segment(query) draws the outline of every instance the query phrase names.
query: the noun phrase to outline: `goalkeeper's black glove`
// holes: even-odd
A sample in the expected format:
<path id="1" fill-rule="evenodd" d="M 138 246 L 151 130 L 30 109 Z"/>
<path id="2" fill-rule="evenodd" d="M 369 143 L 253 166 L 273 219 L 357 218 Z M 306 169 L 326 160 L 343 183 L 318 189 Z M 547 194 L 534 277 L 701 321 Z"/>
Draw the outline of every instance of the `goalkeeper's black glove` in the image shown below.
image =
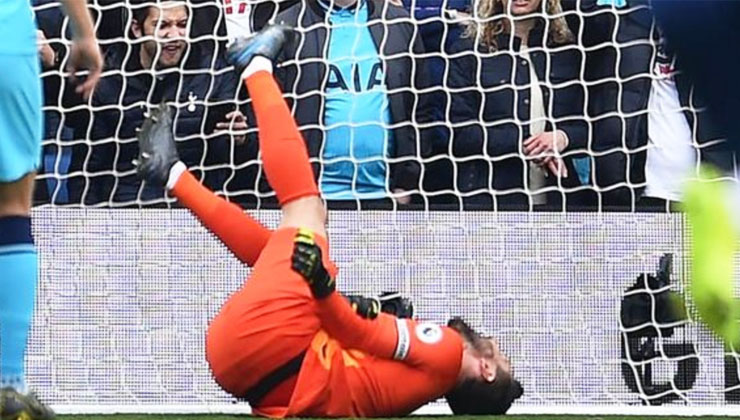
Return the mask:
<path id="1" fill-rule="evenodd" d="M 409 299 L 402 297 L 400 293 L 396 292 L 384 292 L 378 297 L 367 297 L 359 295 L 345 295 L 353 309 L 356 313 L 364 318 L 371 319 L 375 319 L 381 311 L 382 312 L 396 316 L 398 318 L 413 318 L 414 312 L 414 308 L 412 303 Z"/>
<path id="2" fill-rule="evenodd" d="M 378 298 L 381 304 L 381 311 L 387 313 L 394 315 L 399 318 L 414 318 L 414 306 L 410 299 L 404 297 L 398 292 L 383 292 Z"/>
<path id="3" fill-rule="evenodd" d="M 320 247 L 316 244 L 313 231 L 305 229 L 299 229 L 294 239 L 294 246 L 292 258 L 292 269 L 301 275 L 309 285 L 314 297 L 318 299 L 322 299 L 330 295 L 335 289 L 335 280 L 327 271 L 323 265 L 322 258 L 322 253 Z"/>
<path id="4" fill-rule="evenodd" d="M 381 311 L 381 304 L 379 298 L 371 298 L 358 295 L 345 295 L 346 298 L 355 312 L 362 317 L 368 319 L 375 319 Z"/>

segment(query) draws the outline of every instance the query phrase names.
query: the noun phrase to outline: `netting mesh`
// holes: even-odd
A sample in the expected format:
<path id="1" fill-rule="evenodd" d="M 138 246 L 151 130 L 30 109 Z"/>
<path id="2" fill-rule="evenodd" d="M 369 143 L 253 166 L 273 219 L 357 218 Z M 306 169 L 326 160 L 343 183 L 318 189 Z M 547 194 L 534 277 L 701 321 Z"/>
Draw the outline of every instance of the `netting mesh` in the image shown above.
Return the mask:
<path id="1" fill-rule="evenodd" d="M 69 45 L 69 26 L 55 1 L 36 0 L 37 23 L 52 51 L 44 51 L 45 141 L 36 192 L 35 234 L 41 257 L 41 281 L 28 362 L 30 385 L 61 412 L 245 410 L 215 386 L 204 359 L 203 336 L 208 320 L 249 274 L 183 210 L 120 210 L 175 204 L 162 190 L 139 182 L 131 162 L 137 155 L 135 132 L 148 108 L 165 101 L 176 108 L 175 132 L 181 158 L 209 188 L 246 207 L 274 207 L 274 197 L 261 171 L 256 128 L 247 93 L 222 56 L 227 41 L 276 20 L 299 23 L 298 36 L 276 74 L 307 142 L 323 194 L 341 206 L 351 203 L 394 211 L 342 211 L 332 214 L 330 229 L 343 290 L 368 294 L 397 289 L 414 300 L 420 318 L 440 322 L 459 314 L 483 331 L 498 336 L 527 392 L 513 410 L 523 412 L 624 412 L 644 404 L 719 413 L 731 413 L 740 387 L 738 364 L 707 332 L 663 307 L 668 291 L 682 290 L 687 266 L 682 215 L 670 214 L 538 213 L 538 209 L 669 209 L 682 179 L 707 160 L 733 174 L 733 160 L 721 151 L 721 139 L 663 45 L 647 6 L 552 0 L 531 27 L 528 45 L 498 32 L 499 15 L 489 16 L 463 0 L 413 1 L 397 8 L 390 2 L 363 0 L 361 8 L 332 15 L 319 2 L 215 1 L 168 2 L 101 0 L 89 2 L 107 59 L 103 80 L 90 102 L 76 98 L 64 68 Z M 560 130 L 568 142 L 562 150 L 531 150 L 535 137 Z M 654 275 L 663 254 L 674 255 L 670 282 L 638 277 L 645 272 Z M 415 209 L 530 210 L 526 212 L 405 212 L 398 205 Z M 262 210 L 259 218 L 275 226 L 279 214 Z M 329 33 L 347 35 L 347 43 L 332 47 Z M 566 141 L 559 133 L 551 138 L 556 146 Z"/>
<path id="2" fill-rule="evenodd" d="M 263 2 L 163 2 L 164 7 L 154 7 L 158 2 L 99 0 L 91 4 L 106 57 L 105 73 L 95 96 L 87 103 L 76 97 L 64 75 L 69 29 L 56 2 L 37 0 L 38 23 L 54 52 L 44 63 L 46 136 L 37 202 L 110 207 L 162 204 L 165 192 L 139 182 L 130 163 L 136 154 L 135 133 L 147 108 L 164 100 L 177 108 L 175 129 L 182 159 L 211 187 L 248 206 L 261 204 L 272 194 L 260 170 L 255 123 L 245 90 L 222 56 L 227 40 L 249 33 L 273 20 L 297 25 L 298 41 L 286 47 L 284 63 L 276 73 L 306 140 L 325 197 L 339 200 L 396 199 L 425 207 L 449 205 L 493 209 L 546 207 L 633 208 L 644 202 L 646 185 L 650 198 L 680 200 L 677 185 L 706 160 L 730 172 L 734 162 L 719 149 L 723 135 L 712 125 L 664 43 L 647 6 L 600 7 L 587 3 L 549 0 L 547 13 L 534 11 L 536 19 L 510 18 L 470 6 L 469 2 L 420 0 L 399 7 L 390 3 L 366 0 L 358 13 L 326 12 L 333 3 Z M 531 27 L 528 43 L 507 35 L 516 25 Z M 665 173 L 680 174 L 670 183 Z"/>

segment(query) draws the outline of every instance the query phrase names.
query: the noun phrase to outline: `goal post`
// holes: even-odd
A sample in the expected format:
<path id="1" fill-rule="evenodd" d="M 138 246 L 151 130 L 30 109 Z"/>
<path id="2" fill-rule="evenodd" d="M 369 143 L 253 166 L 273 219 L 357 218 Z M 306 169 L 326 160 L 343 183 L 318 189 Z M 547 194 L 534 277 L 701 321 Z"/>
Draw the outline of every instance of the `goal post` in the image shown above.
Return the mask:
<path id="1" fill-rule="evenodd" d="M 740 415 L 740 369 L 737 356 L 696 322 L 696 314 L 687 297 L 688 231 L 684 215 L 670 211 L 672 181 L 646 174 L 646 160 L 675 145 L 652 141 L 651 118 L 662 116 L 685 124 L 691 139 L 682 145 L 681 166 L 689 177 L 722 140 L 701 123 L 704 109 L 692 94 L 657 113 L 649 104 L 653 89 L 670 87 L 672 71 L 646 5 L 619 1 L 548 1 L 540 30 L 557 40 L 523 50 L 502 36 L 495 47 L 461 49 L 462 42 L 482 43 L 486 31 L 470 29 L 500 17 L 482 15 L 463 0 L 411 0 L 393 19 L 373 21 L 388 35 L 396 24 L 424 45 L 424 53 L 411 44 L 386 55 L 387 38 L 380 41 L 380 71 L 389 71 L 391 61 L 408 63 L 409 85 L 380 84 L 384 100 L 404 96 L 409 104 L 406 120 L 383 119 L 384 149 L 371 156 L 352 150 L 367 122 L 339 124 L 323 119 L 300 125 L 308 140 L 340 126 L 350 134 L 345 156 L 325 141 L 310 149 L 324 192 L 327 176 L 350 172 L 346 197 L 330 202 L 332 257 L 341 269 L 340 290 L 370 295 L 395 290 L 414 301 L 417 318 L 441 323 L 460 315 L 474 327 L 499 339 L 526 391 L 510 412 L 528 414 Z M 280 222 L 273 195 L 264 179 L 248 97 L 222 55 L 225 44 L 276 19 L 277 13 L 307 2 L 260 0 L 204 0 L 185 2 L 184 21 L 171 41 L 180 42 L 182 58 L 168 64 L 159 36 L 133 27 L 150 17 L 147 7 L 162 6 L 152 24 L 161 26 L 171 0 L 90 0 L 107 58 L 100 89 L 89 102 L 74 98 L 65 65 L 70 44 L 68 25 L 55 0 L 34 0 L 37 22 L 54 54 L 43 65 L 46 129 L 33 218 L 40 259 L 40 281 L 27 362 L 28 382 L 58 413 L 247 413 L 250 407 L 218 389 L 205 362 L 204 335 L 209 321 L 250 273 L 169 196 L 137 181 L 131 160 L 137 155 L 135 131 L 147 108 L 164 101 L 176 108 L 175 134 L 182 157 L 208 187 L 243 206 L 271 228 Z M 325 85 L 342 85 L 330 75 L 316 78 L 323 84 L 303 91 L 300 83 L 316 68 L 329 67 L 329 59 L 299 56 L 279 68 L 294 73 L 296 83 L 282 85 L 295 114 L 308 97 L 324 108 L 334 93 Z M 529 138 L 562 129 L 569 146 L 545 156 L 528 155 Z M 385 195 L 364 194 L 364 170 L 383 172 Z M 237 109 L 245 115 L 246 128 L 218 131 L 215 126 Z M 365 67 L 350 67 L 346 88 L 362 87 Z M 297 30 L 300 44 L 311 30 L 326 30 L 330 19 Z M 448 413 L 440 400 L 423 407 L 418 413 Z M 640 201 L 651 185 L 657 201 Z M 686 305 L 684 313 L 670 304 L 678 299 Z M 414 180 L 392 178 L 410 172 Z M 566 168 L 570 176 L 552 175 Z M 548 169 L 545 157 L 557 163 Z"/>

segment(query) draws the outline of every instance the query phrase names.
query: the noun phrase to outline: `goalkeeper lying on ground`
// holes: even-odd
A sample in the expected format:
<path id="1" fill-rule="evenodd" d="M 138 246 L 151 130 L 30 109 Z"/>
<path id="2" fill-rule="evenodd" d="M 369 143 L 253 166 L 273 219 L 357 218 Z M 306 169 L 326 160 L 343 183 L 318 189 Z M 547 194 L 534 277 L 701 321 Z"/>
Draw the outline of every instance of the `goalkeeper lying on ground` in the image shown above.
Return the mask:
<path id="1" fill-rule="evenodd" d="M 282 207 L 282 222 L 274 233 L 231 204 L 202 187 L 179 161 L 173 139 L 171 111 L 164 105 L 146 121 L 140 135 L 139 173 L 149 181 L 163 184 L 243 261 L 254 269 L 242 288 L 231 296 L 209 326 L 206 342 L 206 356 L 217 383 L 234 396 L 248 400 L 256 414 L 273 417 L 299 416 L 340 417 L 398 416 L 408 414 L 426 403 L 445 395 L 455 414 L 497 414 L 506 412 L 523 388 L 512 378 L 510 364 L 493 339 L 483 338 L 457 318 L 446 327 L 404 319 L 366 308 L 362 317 L 335 289 L 336 268 L 329 259 L 325 209 L 316 186 L 304 143 L 272 74 L 272 62 L 292 32 L 283 26 L 271 26 L 250 39 L 239 41 L 229 49 L 230 59 L 243 74 L 257 118 L 264 169 Z"/>

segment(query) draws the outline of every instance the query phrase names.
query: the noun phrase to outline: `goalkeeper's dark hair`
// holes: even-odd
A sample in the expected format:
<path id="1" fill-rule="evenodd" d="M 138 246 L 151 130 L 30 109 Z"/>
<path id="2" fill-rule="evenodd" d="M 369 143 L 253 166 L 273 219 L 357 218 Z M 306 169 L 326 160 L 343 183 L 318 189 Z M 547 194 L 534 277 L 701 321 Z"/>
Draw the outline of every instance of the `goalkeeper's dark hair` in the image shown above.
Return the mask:
<path id="1" fill-rule="evenodd" d="M 513 402 L 523 394 L 523 389 L 520 383 L 507 372 L 498 367 L 494 382 L 485 382 L 480 380 L 468 379 L 459 384 L 451 391 L 447 393 L 445 397 L 454 415 L 496 415 L 505 414 Z"/>
<path id="2" fill-rule="evenodd" d="M 494 382 L 486 382 L 474 379 L 468 379 L 456 385 L 445 397 L 454 415 L 494 415 L 505 414 L 513 402 L 523 394 L 523 389 L 520 383 L 507 372 L 498 367 L 496 371 L 496 376 Z M 493 351 L 490 343 L 460 318 L 453 318 L 448 322 L 448 326 L 458 332 L 464 340 L 483 356 L 491 356 Z"/>
<path id="3" fill-rule="evenodd" d="M 473 347 L 481 356 L 489 357 L 493 355 L 493 349 L 491 344 L 481 335 L 471 327 L 461 318 L 458 317 L 454 317 L 448 321 L 447 326 L 460 334 L 463 340 Z"/>

